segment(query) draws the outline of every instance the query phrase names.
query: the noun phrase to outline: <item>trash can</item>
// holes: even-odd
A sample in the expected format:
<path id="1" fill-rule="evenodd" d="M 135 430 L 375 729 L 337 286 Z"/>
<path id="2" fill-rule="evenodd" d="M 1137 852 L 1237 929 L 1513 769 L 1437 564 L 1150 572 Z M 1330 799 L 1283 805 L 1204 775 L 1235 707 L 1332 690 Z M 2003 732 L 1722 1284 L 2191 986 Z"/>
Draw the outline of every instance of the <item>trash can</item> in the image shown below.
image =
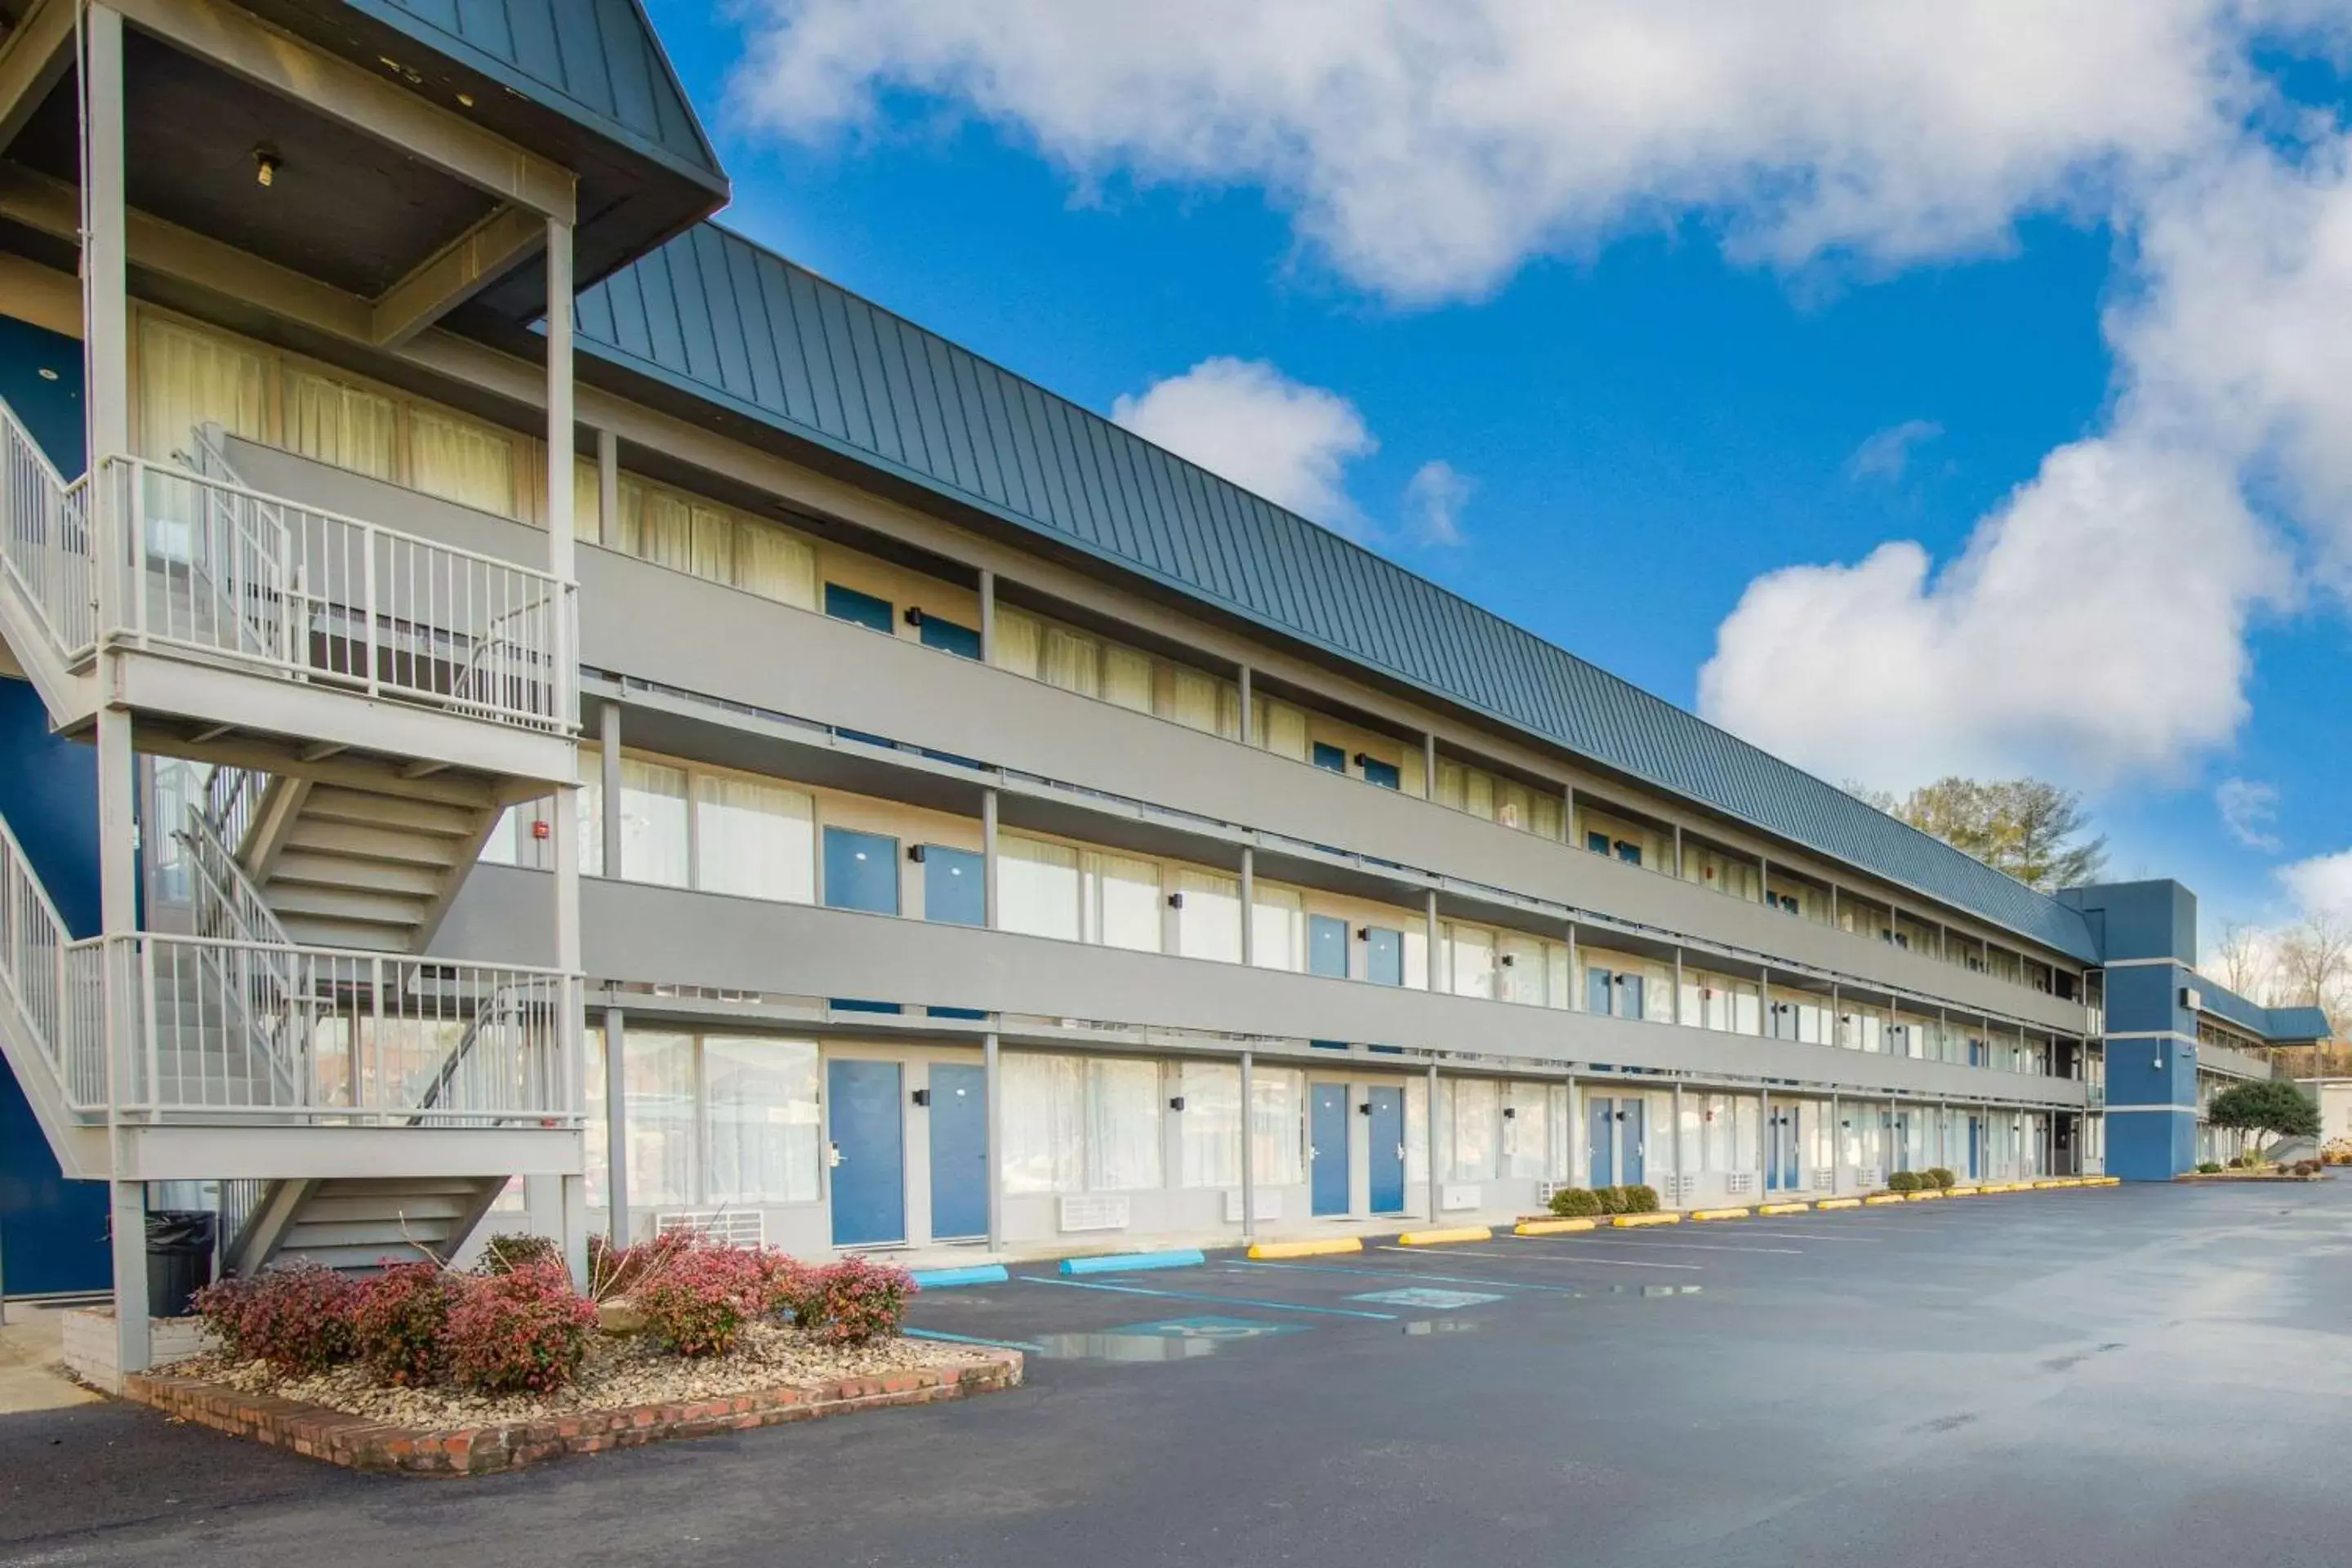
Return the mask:
<path id="1" fill-rule="evenodd" d="M 179 1318 L 191 1313 L 193 1294 L 212 1282 L 216 1216 L 209 1211 L 154 1210 L 146 1216 L 148 1308 L 151 1318 Z"/>

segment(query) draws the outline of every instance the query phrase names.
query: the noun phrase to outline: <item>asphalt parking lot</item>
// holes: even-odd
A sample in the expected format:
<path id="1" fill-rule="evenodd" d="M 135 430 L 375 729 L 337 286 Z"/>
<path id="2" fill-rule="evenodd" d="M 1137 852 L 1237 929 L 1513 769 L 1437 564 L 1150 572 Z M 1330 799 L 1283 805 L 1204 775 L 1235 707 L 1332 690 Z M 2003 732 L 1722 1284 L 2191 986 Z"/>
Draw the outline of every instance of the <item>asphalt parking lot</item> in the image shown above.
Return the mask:
<path id="1" fill-rule="evenodd" d="M 644 1563 L 912 1564 L 1774 1564 L 2336 1565 L 2352 1560 L 2352 1520 L 2339 1479 L 2352 1384 L 2352 1181 L 2305 1186 L 2121 1188 L 2046 1192 L 1769 1219 L 1255 1263 L 1224 1257 L 1188 1268 L 1064 1280 L 1047 1266 L 918 1300 L 918 1331 L 1031 1347 L 1027 1386 L 1007 1394 L 610 1455 L 477 1483 L 359 1478 L 109 1405 L 0 1420 L 0 1563 L 366 1563 L 464 1557 L 504 1563 Z"/>

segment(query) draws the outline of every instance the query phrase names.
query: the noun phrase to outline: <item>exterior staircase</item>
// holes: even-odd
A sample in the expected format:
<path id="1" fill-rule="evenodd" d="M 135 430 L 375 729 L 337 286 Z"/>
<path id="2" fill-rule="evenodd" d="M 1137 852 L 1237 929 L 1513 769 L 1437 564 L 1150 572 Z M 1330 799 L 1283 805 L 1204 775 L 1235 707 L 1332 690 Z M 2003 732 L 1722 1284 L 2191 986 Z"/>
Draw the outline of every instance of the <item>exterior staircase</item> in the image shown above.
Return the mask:
<path id="1" fill-rule="evenodd" d="M 410 1176 L 306 1179 L 272 1182 L 231 1240 L 224 1258 L 231 1271 L 247 1274 L 271 1263 L 312 1262 L 347 1272 L 373 1270 L 386 1263 L 451 1258 L 461 1249 L 505 1187 L 506 1178 Z"/>

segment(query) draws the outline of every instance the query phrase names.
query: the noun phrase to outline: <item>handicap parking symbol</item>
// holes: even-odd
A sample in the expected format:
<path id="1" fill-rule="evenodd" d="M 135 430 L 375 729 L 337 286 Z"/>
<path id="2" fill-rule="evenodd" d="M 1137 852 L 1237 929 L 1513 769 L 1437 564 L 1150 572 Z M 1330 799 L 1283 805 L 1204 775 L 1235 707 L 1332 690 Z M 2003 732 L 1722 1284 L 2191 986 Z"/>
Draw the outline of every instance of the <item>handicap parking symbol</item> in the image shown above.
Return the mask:
<path id="1" fill-rule="evenodd" d="M 1486 1304 L 1503 1300 L 1500 1295 L 1424 1288 L 1407 1288 L 1353 1295 L 1349 1300 L 1371 1303 L 1437 1310 L 1450 1310 Z"/>
<path id="2" fill-rule="evenodd" d="M 1181 1340 L 1230 1341 L 1302 1331 L 1302 1325 L 1214 1315 L 1159 1321 L 1125 1326 L 1108 1331 L 1121 1335 L 1148 1335 Z"/>

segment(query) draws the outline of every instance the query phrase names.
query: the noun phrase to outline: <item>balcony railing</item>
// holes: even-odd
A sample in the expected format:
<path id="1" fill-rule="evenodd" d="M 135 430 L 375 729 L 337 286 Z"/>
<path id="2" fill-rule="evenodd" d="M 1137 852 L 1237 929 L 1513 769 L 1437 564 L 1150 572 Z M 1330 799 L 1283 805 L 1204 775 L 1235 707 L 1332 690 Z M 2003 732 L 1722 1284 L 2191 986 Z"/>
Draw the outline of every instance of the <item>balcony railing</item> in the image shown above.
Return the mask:
<path id="1" fill-rule="evenodd" d="M 89 654 L 97 637 L 92 546 L 89 524 L 86 478 L 66 482 L 5 402 L 0 402 L 0 570 L 31 607 L 63 659 L 70 665 Z"/>

